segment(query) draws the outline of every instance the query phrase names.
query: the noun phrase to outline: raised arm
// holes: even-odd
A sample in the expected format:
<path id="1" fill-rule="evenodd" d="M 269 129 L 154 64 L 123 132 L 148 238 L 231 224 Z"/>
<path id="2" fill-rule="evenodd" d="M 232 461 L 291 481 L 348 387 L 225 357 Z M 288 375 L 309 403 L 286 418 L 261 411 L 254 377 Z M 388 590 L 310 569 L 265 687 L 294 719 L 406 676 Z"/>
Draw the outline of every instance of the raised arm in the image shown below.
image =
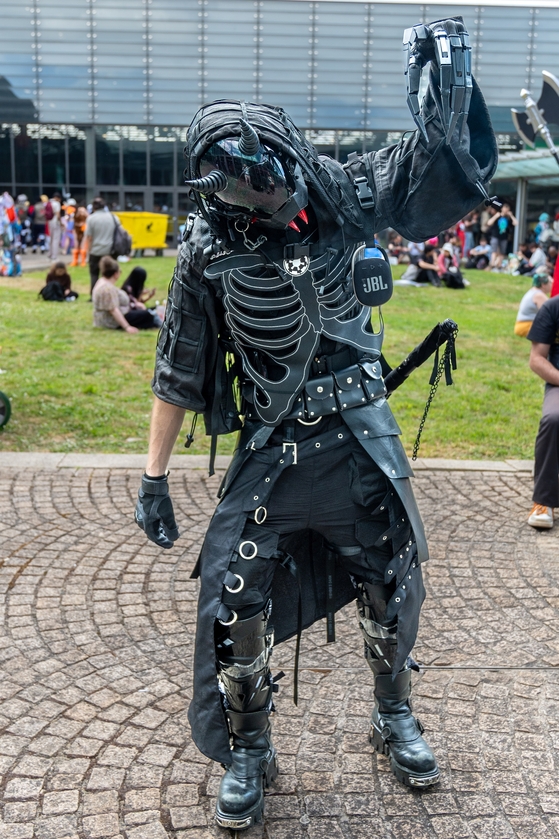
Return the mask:
<path id="1" fill-rule="evenodd" d="M 350 179 L 361 178 L 361 187 L 355 185 L 362 197 L 366 192 L 369 200 L 362 204 L 375 230 L 392 227 L 411 241 L 424 241 L 460 220 L 487 196 L 486 187 L 497 165 L 497 148 L 486 105 L 480 90 L 468 70 L 470 49 L 466 30 L 460 17 L 415 27 L 405 32 L 406 73 L 409 83 L 409 103 L 418 129 L 405 137 L 395 146 L 366 154 L 353 156 L 345 168 Z M 429 85 L 422 103 L 418 106 L 418 76 L 429 63 Z M 469 79 L 463 84 L 459 83 L 467 74 Z"/>

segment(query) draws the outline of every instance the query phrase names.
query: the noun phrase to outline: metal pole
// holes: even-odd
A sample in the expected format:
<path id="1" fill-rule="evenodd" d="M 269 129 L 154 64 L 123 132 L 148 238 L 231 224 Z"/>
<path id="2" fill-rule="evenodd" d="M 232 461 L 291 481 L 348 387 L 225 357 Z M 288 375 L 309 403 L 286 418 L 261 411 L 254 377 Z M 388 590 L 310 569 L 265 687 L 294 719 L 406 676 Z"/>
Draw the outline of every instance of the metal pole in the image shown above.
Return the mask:
<path id="1" fill-rule="evenodd" d="M 526 231 L 527 200 L 528 182 L 526 178 L 519 178 L 517 182 L 517 190 L 515 214 L 517 219 L 518 224 L 514 229 L 514 238 L 513 249 L 516 254 L 521 243 L 525 241 Z"/>
<path id="2" fill-rule="evenodd" d="M 96 194 L 97 183 L 96 174 L 96 139 L 94 126 L 89 126 L 84 128 L 85 138 L 85 165 L 86 187 L 86 203 L 91 202 Z"/>

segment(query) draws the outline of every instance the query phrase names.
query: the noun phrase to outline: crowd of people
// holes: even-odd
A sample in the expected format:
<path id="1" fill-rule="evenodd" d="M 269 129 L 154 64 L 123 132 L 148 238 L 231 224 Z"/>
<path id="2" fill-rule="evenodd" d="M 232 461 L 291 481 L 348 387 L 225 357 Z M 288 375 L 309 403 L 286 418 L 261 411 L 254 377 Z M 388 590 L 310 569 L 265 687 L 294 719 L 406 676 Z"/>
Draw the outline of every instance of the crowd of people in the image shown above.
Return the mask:
<path id="1" fill-rule="evenodd" d="M 155 296 L 155 289 L 145 290 L 147 271 L 139 265 L 133 268 L 120 288 L 116 286 L 121 276 L 121 267 L 119 262 L 108 255 L 101 257 L 99 264 L 99 277 L 92 290 L 91 302 L 93 303 L 93 327 L 109 329 L 122 329 L 130 334 L 135 334 L 141 329 L 152 329 L 161 327 L 164 313 L 162 306 L 148 307 L 147 303 Z M 74 302 L 80 295 L 71 285 L 71 278 L 64 261 L 55 262 L 46 277 L 46 282 L 40 293 L 44 300 Z"/>
<path id="2" fill-rule="evenodd" d="M 148 307 L 147 303 L 155 295 L 155 288 L 148 292 L 145 287 L 147 271 L 138 266 L 131 271 L 121 288 L 116 288 L 121 272 L 120 263 L 114 258 L 115 232 L 120 226 L 120 221 L 114 213 L 104 212 L 107 208 L 104 200 L 98 195 L 87 208 L 70 197 L 65 199 L 56 191 L 51 198 L 44 194 L 32 205 L 23 193 L 14 200 L 6 191 L 0 198 L 0 275 L 16 276 L 21 273 L 21 255 L 29 249 L 33 252 L 47 253 L 52 262 L 39 295 L 46 301 L 73 302 L 80 296 L 72 286 L 68 268 L 89 266 L 90 280 L 90 300 L 93 304 L 93 321 L 95 327 L 114 329 L 121 328 L 131 335 L 142 329 L 160 328 L 164 314 L 161 307 Z M 69 266 L 60 258 L 71 254 L 72 260 Z"/>
<path id="3" fill-rule="evenodd" d="M 468 284 L 461 282 L 461 268 L 505 272 L 515 275 L 547 272 L 552 275 L 555 267 L 559 242 L 559 211 L 553 221 L 548 213 L 541 213 L 537 224 L 530 234 L 530 238 L 514 253 L 514 230 L 518 223 L 509 204 L 504 202 L 501 209 L 490 207 L 470 213 L 453 227 L 426 242 L 405 242 L 400 234 L 393 231 L 388 236 L 388 252 L 394 264 L 409 264 L 401 280 L 410 283 L 428 283 L 458 288 Z"/>
<path id="4" fill-rule="evenodd" d="M 3 241 L 4 250 L 9 245 L 15 256 L 14 262 L 19 264 L 21 255 L 27 252 L 46 254 L 54 262 L 61 256 L 73 255 L 72 265 L 86 264 L 86 252 L 83 248 L 83 240 L 86 224 L 90 212 L 84 203 L 79 203 L 72 197 L 63 198 L 60 192 L 54 192 L 50 198 L 45 194 L 40 195 L 34 203 L 30 202 L 26 194 L 21 194 L 15 199 L 6 192 L 2 195 L 1 203 L 4 219 L 3 228 L 4 240 L 9 237 L 9 242 Z M 6 230 L 8 224 L 10 229 Z"/>

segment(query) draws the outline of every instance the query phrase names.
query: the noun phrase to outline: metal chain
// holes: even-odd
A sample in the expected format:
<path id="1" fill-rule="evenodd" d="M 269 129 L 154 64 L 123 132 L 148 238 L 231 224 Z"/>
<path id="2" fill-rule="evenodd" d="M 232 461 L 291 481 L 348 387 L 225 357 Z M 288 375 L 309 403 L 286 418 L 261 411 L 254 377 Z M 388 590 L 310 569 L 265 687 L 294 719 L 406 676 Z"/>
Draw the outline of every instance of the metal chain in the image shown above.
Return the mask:
<path id="1" fill-rule="evenodd" d="M 458 330 L 455 330 L 452 335 L 448 339 L 443 353 L 440 359 L 435 379 L 431 385 L 430 390 L 419 426 L 413 449 L 412 457 L 412 461 L 416 461 L 420 444 L 421 437 L 430 407 L 441 379 L 446 364 L 450 363 L 450 359 L 454 346 L 456 335 Z"/>

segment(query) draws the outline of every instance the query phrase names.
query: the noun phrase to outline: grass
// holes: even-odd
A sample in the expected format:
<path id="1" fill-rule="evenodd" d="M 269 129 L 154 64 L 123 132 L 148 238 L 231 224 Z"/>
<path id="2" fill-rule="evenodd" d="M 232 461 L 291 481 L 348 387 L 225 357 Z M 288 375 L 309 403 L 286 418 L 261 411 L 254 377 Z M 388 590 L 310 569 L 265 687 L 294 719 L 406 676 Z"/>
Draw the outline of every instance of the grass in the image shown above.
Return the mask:
<path id="1" fill-rule="evenodd" d="M 46 303 L 36 296 L 43 284 L 45 272 L 14 278 L 0 278 L 0 387 L 12 400 L 12 419 L 0 432 L 0 451 L 145 452 L 152 399 L 150 387 L 157 334 L 155 330 L 132 336 L 116 331 L 93 329 L 87 269 L 72 269 L 73 283 L 81 295 L 75 304 Z M 423 434 L 420 456 L 484 459 L 531 458 L 541 407 L 542 383 L 528 368 L 529 343 L 512 333 L 519 300 L 529 284 L 526 278 L 472 271 L 467 273 L 472 285 L 466 290 L 396 287 L 392 300 L 384 307 L 386 359 L 394 366 L 420 341 L 436 322 L 451 316 L 460 326 L 457 345 L 458 367 L 453 388 L 440 385 Z M 402 429 L 405 447 L 410 453 L 427 396 L 431 364 L 425 364 L 390 398 L 391 406 Z M 140 263 L 148 270 L 148 287 L 157 287 L 156 299 L 164 300 L 174 264 L 168 257 L 130 261 L 128 268 Z M 191 453 L 206 453 L 210 447 L 200 424 Z M 234 438 L 220 438 L 219 453 L 232 452 Z M 188 419 L 175 451 L 183 452 Z M 396 267 L 394 274 L 400 276 L 404 267 Z"/>

